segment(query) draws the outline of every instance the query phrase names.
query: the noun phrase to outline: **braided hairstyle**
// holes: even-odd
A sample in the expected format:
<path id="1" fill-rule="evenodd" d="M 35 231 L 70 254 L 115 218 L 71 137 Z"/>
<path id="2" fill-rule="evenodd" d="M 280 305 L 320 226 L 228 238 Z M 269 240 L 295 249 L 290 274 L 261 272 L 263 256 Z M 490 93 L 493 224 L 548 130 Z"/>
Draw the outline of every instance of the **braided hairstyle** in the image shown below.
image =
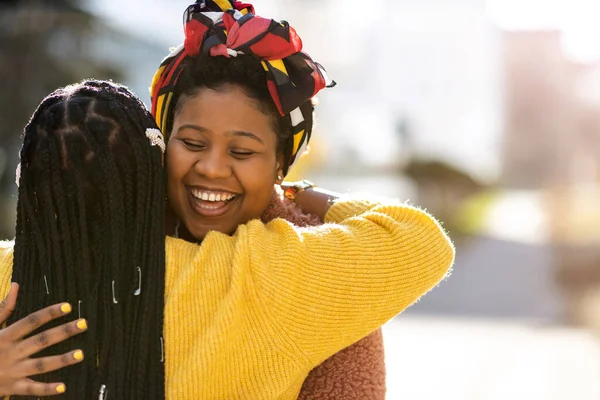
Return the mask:
<path id="1" fill-rule="evenodd" d="M 283 156 L 285 160 L 289 160 L 294 147 L 294 128 L 289 114 L 282 117 L 279 113 L 271 96 L 267 84 L 266 73 L 259 58 L 251 55 L 240 55 L 231 58 L 207 56 L 201 53 L 192 57 L 188 56 L 182 62 L 182 72 L 173 89 L 172 102 L 175 105 L 167 110 L 165 130 L 165 135 L 170 135 L 173 128 L 174 119 L 184 105 L 186 99 L 195 97 L 200 90 L 206 88 L 218 91 L 228 85 L 234 85 L 242 88 L 247 96 L 255 100 L 259 110 L 270 118 L 272 128 L 277 136 L 277 154 Z M 311 99 L 300 105 L 308 127 L 312 130 L 314 105 Z M 289 164 L 283 164 L 283 174 L 287 175 Z"/>
<path id="2" fill-rule="evenodd" d="M 46 350 L 44 354 L 60 354 L 75 348 L 84 349 L 85 359 L 82 363 L 41 376 L 43 382 L 64 381 L 68 387 L 64 399 L 164 399 L 163 324 L 165 265 L 164 238 L 165 181 L 160 147 L 151 145 L 145 134 L 147 128 L 157 128 L 154 120 L 141 102 L 125 87 L 109 82 L 90 80 L 55 91 L 42 101 L 24 130 L 19 183 L 13 277 L 21 286 L 18 305 L 9 324 L 45 306 L 66 301 L 88 322 L 89 331 Z"/>

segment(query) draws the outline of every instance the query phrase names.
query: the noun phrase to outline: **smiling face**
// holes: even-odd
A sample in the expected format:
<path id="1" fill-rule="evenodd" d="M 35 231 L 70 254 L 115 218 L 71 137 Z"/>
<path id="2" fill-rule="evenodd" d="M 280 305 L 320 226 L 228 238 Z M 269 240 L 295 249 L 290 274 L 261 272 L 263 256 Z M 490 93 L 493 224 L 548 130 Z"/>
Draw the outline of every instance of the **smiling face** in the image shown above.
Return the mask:
<path id="1" fill-rule="evenodd" d="M 271 118 L 260 110 L 257 100 L 250 98 L 241 87 L 234 85 L 225 85 L 216 90 L 201 88 L 194 97 L 182 97 L 174 118 L 173 127 L 167 147 L 167 191 L 171 209 L 195 239 L 202 240 L 210 230 L 214 230 L 229 234 L 233 233 L 239 225 L 261 216 L 269 204 L 277 177 L 281 172 L 281 159 L 277 153 L 277 137 L 271 123 Z"/>

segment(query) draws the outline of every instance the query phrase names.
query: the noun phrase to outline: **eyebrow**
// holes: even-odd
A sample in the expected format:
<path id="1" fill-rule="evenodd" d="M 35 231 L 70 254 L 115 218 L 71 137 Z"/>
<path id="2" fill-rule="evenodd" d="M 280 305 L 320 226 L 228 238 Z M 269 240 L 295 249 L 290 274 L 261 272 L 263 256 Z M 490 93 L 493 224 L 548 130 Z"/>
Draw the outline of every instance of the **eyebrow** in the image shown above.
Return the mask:
<path id="1" fill-rule="evenodd" d="M 256 135 L 250 132 L 234 130 L 229 130 L 225 135 L 228 137 L 233 137 L 237 136 L 246 137 L 253 139 L 264 145 L 264 141 Z M 178 132 L 184 129 L 192 129 L 202 133 L 209 131 L 207 129 L 201 126 L 193 124 L 184 124 L 178 128 Z"/>

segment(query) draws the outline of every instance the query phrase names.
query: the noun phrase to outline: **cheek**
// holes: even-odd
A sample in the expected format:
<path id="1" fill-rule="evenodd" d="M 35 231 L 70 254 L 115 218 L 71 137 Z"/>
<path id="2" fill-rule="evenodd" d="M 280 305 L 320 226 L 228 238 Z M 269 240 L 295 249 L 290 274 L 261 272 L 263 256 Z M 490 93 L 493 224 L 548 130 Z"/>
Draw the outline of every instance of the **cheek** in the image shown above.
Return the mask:
<path id="1" fill-rule="evenodd" d="M 170 195 L 173 195 L 172 190 L 180 186 L 181 185 L 181 181 L 185 174 L 189 171 L 190 165 L 193 165 L 189 159 L 190 157 L 175 144 L 169 144 L 166 153 L 166 164 L 167 186 Z"/>
<path id="2" fill-rule="evenodd" d="M 252 213 L 254 217 L 260 216 L 269 204 L 272 194 L 276 178 L 276 165 L 275 161 L 270 159 L 268 160 L 263 160 L 259 163 L 253 163 L 253 165 L 248 165 L 244 168 L 240 168 L 238 178 L 246 193 L 248 202 L 247 207 Z"/>
<path id="3" fill-rule="evenodd" d="M 172 184 L 174 184 L 177 179 L 178 174 L 179 176 L 178 165 L 174 160 L 176 158 L 174 153 L 167 153 L 166 158 L 166 166 L 167 184 L 169 188 L 170 188 Z"/>

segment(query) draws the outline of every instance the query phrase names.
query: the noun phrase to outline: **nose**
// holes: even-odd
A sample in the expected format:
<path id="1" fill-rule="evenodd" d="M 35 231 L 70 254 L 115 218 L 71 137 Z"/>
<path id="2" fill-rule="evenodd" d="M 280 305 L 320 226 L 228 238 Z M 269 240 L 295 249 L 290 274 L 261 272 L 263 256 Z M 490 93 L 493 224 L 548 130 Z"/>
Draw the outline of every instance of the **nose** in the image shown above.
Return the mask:
<path id="1" fill-rule="evenodd" d="M 231 161 L 229 155 L 225 152 L 218 151 L 218 149 L 212 149 L 197 153 L 200 155 L 199 156 L 194 166 L 194 171 L 210 180 L 229 178 L 232 174 L 232 170 Z"/>

